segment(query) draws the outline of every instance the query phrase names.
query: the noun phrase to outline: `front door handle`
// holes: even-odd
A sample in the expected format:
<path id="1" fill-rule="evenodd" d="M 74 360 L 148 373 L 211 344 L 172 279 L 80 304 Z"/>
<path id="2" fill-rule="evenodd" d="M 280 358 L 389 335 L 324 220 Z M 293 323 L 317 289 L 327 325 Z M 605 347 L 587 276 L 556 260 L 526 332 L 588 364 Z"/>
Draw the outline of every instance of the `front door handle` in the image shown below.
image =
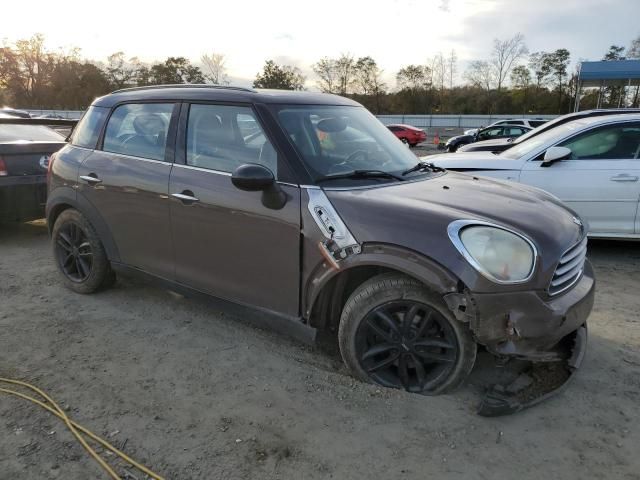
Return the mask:
<path id="1" fill-rule="evenodd" d="M 79 176 L 80 179 L 86 181 L 89 185 L 93 186 L 98 184 L 102 182 L 102 180 L 98 178 L 95 174 L 91 173 L 93 174 Z"/>
<path id="2" fill-rule="evenodd" d="M 619 182 L 636 182 L 640 179 L 638 178 L 640 177 L 627 174 L 621 174 L 619 175 L 610 177 L 611 182 L 612 181 Z"/>
<path id="3" fill-rule="evenodd" d="M 193 195 L 195 194 L 189 190 L 184 190 L 183 192 L 179 193 L 173 193 L 171 196 L 179 200 L 184 204 L 186 205 L 190 205 L 194 203 L 199 201 L 199 199 Z"/>

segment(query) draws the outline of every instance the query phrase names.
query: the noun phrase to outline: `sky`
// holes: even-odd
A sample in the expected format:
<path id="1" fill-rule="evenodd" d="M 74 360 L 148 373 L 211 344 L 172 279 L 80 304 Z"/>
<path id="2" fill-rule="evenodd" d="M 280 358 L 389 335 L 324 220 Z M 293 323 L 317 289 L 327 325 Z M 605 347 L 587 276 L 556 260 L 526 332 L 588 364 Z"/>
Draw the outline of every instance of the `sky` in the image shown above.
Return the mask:
<path id="1" fill-rule="evenodd" d="M 267 59 L 299 67 L 308 78 L 308 84 L 313 85 L 312 64 L 323 56 L 336 57 L 343 53 L 373 57 L 391 81 L 402 66 L 425 62 L 439 51 L 446 55 L 454 49 L 459 60 L 458 69 L 461 73 L 470 60 L 488 59 L 494 38 L 507 39 L 520 32 L 531 52 L 568 48 L 574 59 L 599 60 L 611 44 L 628 46 L 632 39 L 640 36 L 640 0 L 334 0 L 306 1 L 302 0 L 178 1 L 109 0 L 105 2 L 32 0 L 28 2 L 4 0 L 2 7 L 3 24 L 0 30 L 0 39 L 10 42 L 39 33 L 44 34 L 49 49 L 80 47 L 83 57 L 104 62 L 109 54 L 120 51 L 146 62 L 158 61 L 170 56 L 185 56 L 196 64 L 203 53 L 225 53 L 229 75 L 239 84 L 250 83 Z"/>

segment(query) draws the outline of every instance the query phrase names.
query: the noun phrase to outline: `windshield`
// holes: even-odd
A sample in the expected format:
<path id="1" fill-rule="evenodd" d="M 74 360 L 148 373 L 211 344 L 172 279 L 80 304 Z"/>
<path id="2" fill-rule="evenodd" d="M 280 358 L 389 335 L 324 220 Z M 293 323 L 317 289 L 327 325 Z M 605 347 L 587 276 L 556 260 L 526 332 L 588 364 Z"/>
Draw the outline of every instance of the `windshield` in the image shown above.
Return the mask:
<path id="1" fill-rule="evenodd" d="M 525 142 L 519 142 L 512 147 L 500 153 L 498 156 L 509 159 L 519 159 L 535 151 L 542 146 L 548 144 L 553 145 L 572 133 L 576 132 L 582 128 L 584 124 L 574 121 L 566 124 L 560 125 L 540 134 Z"/>
<path id="2" fill-rule="evenodd" d="M 48 127 L 35 125 L 3 124 L 5 125 L 0 125 L 0 142 L 34 141 L 41 142 L 59 142 L 64 141 L 64 137 Z"/>
<path id="3" fill-rule="evenodd" d="M 373 170 L 398 174 L 414 166 L 418 161 L 417 157 L 407 148 L 377 119 L 363 107 L 310 105 L 275 107 L 278 120 L 300 154 L 314 180 L 351 172 L 358 170 Z M 389 181 L 390 177 L 378 176 L 374 178 L 359 177 L 352 180 L 373 182 Z"/>

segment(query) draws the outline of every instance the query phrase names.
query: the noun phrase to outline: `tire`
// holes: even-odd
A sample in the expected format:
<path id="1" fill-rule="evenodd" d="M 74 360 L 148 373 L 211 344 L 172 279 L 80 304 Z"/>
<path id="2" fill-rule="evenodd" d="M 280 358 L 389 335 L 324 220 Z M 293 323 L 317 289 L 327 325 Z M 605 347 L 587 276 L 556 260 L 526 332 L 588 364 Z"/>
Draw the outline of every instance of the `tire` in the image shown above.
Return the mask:
<path id="1" fill-rule="evenodd" d="M 463 382 L 472 369 L 475 362 L 477 347 L 467 326 L 455 318 L 439 295 L 427 289 L 419 282 L 407 276 L 391 273 L 373 277 L 358 287 L 351 295 L 344 306 L 340 321 L 338 337 L 340 350 L 343 360 L 353 375 L 362 381 L 424 394 L 435 395 L 453 390 Z M 387 327 L 389 318 L 398 330 Z M 401 308 L 406 308 L 404 315 Z"/>
<path id="2" fill-rule="evenodd" d="M 77 293 L 88 294 L 110 286 L 115 282 L 115 274 L 112 269 L 103 246 L 95 230 L 86 218 L 78 211 L 74 209 L 69 209 L 62 212 L 57 218 L 52 231 L 52 249 L 57 268 L 66 287 Z"/>
<path id="3" fill-rule="evenodd" d="M 415 148 L 417 145 L 417 143 L 409 143 L 409 145 L 411 148 Z"/>
<path id="4" fill-rule="evenodd" d="M 458 147 L 457 143 L 456 145 L 451 145 L 448 147 L 448 151 L 449 153 L 453 153 L 457 151 Z"/>

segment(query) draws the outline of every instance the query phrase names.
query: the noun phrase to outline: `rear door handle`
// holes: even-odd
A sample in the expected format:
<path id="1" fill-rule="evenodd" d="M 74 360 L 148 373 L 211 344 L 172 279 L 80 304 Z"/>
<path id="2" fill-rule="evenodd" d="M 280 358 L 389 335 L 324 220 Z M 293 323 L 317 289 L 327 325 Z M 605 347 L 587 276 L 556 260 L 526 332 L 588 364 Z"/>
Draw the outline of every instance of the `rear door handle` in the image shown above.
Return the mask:
<path id="1" fill-rule="evenodd" d="M 636 182 L 640 179 L 638 178 L 640 177 L 627 174 L 621 174 L 616 176 L 610 177 L 611 182 L 612 181 L 619 182 Z"/>
<path id="2" fill-rule="evenodd" d="M 80 179 L 86 181 L 88 184 L 93 186 L 102 182 L 102 180 L 98 178 L 95 174 L 88 174 L 90 175 L 85 175 L 79 176 Z"/>
<path id="3" fill-rule="evenodd" d="M 183 192 L 179 193 L 173 193 L 171 196 L 181 201 L 183 204 L 188 205 L 192 204 L 199 201 L 199 199 L 193 195 L 195 194 L 189 190 L 184 190 Z"/>

